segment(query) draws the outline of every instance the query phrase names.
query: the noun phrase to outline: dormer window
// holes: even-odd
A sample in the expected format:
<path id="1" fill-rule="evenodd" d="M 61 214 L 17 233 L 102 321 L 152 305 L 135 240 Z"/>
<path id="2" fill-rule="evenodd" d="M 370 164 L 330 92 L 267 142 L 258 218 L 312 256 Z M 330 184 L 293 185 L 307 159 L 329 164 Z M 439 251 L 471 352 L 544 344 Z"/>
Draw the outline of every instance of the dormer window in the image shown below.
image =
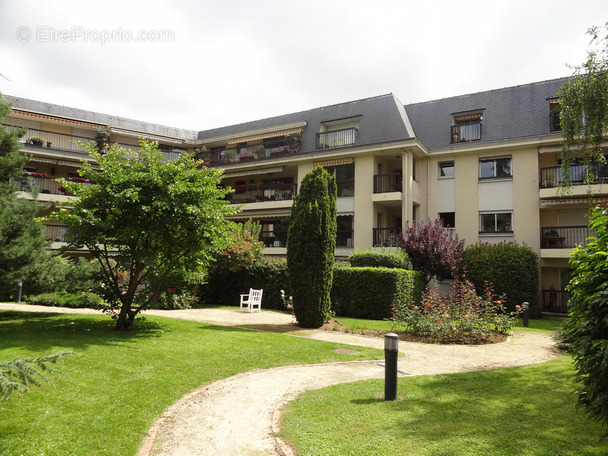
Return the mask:
<path id="1" fill-rule="evenodd" d="M 482 124 L 483 112 L 481 111 L 474 111 L 470 112 L 453 114 L 453 122 L 451 128 L 451 143 L 456 143 L 480 140 L 482 133 Z"/>
<path id="2" fill-rule="evenodd" d="M 323 122 L 320 131 L 316 136 L 316 149 L 324 149 L 342 147 L 353 145 L 355 144 L 357 140 L 361 116 L 357 116 L 349 118 Z"/>
<path id="3" fill-rule="evenodd" d="M 553 98 L 549 100 L 550 127 L 550 131 L 561 131 L 560 119 L 561 109 L 560 98 Z"/>

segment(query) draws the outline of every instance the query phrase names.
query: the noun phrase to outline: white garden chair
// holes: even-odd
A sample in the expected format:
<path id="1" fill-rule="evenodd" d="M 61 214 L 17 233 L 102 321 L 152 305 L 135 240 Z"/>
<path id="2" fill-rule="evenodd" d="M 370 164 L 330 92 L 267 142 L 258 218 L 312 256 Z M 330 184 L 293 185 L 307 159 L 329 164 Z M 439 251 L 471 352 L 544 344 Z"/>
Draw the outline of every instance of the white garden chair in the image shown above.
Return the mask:
<path id="1" fill-rule="evenodd" d="M 240 307 L 241 311 L 244 307 L 250 312 L 254 312 L 257 308 L 258 313 L 261 311 L 261 303 L 262 299 L 263 289 L 257 290 L 250 287 L 249 294 L 240 294 Z"/>

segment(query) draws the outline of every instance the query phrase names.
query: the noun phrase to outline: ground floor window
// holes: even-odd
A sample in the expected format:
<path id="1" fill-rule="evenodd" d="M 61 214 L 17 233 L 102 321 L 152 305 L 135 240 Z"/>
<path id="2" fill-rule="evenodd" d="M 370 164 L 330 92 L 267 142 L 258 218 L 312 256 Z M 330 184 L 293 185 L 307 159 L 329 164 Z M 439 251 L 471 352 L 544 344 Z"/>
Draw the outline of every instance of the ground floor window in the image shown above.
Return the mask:
<path id="1" fill-rule="evenodd" d="M 486 212 L 487 213 L 480 213 L 479 218 L 479 233 L 513 233 L 513 216 L 512 212 L 494 212 L 490 213 Z"/>

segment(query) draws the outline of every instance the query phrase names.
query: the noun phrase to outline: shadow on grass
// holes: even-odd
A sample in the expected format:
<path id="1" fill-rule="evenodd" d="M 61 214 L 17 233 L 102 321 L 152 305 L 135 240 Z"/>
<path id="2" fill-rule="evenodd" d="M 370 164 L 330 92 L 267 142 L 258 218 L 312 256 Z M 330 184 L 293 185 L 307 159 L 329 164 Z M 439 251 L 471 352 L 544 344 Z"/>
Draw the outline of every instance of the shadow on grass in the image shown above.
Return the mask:
<path id="1" fill-rule="evenodd" d="M 145 319 L 135 321 L 134 331 L 114 331 L 115 321 L 106 315 L 99 315 L 61 314 L 50 312 L 37 313 L 16 311 L 0 311 L 0 337 L 3 349 L 18 348 L 24 348 L 37 351 L 43 351 L 49 348 L 63 347 L 75 350 L 84 349 L 92 345 L 109 345 L 117 343 L 134 342 L 143 338 L 160 337 L 163 328 L 159 323 Z"/>

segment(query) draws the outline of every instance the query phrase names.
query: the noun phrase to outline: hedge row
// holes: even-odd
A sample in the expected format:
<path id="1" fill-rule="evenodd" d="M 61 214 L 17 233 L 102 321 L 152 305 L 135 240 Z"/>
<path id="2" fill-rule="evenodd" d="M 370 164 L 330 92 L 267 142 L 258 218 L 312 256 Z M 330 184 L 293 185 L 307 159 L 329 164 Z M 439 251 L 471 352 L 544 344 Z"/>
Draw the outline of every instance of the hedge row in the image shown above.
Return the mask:
<path id="1" fill-rule="evenodd" d="M 394 308 L 399 308 L 415 302 L 420 302 L 424 284 L 423 278 L 419 272 L 413 270 L 365 267 L 339 267 L 334 270 L 334 282 L 331 294 L 332 309 L 337 316 L 380 320 L 390 318 L 393 314 Z"/>
<path id="2" fill-rule="evenodd" d="M 394 306 L 402 306 L 412 301 L 419 302 L 423 286 L 422 278 L 418 272 L 402 269 L 335 267 L 333 285 L 331 294 L 332 310 L 338 315 L 358 318 L 383 319 L 391 317 Z M 239 295 L 244 292 L 248 292 L 249 288 L 264 288 L 262 307 L 268 309 L 286 310 L 281 295 L 281 289 L 289 296 L 287 265 L 285 260 L 269 259 L 257 260 L 247 271 L 235 273 L 216 272 L 209 279 L 208 283 L 200 287 L 199 293 L 202 303 L 229 306 L 237 306 L 239 302 Z"/>

